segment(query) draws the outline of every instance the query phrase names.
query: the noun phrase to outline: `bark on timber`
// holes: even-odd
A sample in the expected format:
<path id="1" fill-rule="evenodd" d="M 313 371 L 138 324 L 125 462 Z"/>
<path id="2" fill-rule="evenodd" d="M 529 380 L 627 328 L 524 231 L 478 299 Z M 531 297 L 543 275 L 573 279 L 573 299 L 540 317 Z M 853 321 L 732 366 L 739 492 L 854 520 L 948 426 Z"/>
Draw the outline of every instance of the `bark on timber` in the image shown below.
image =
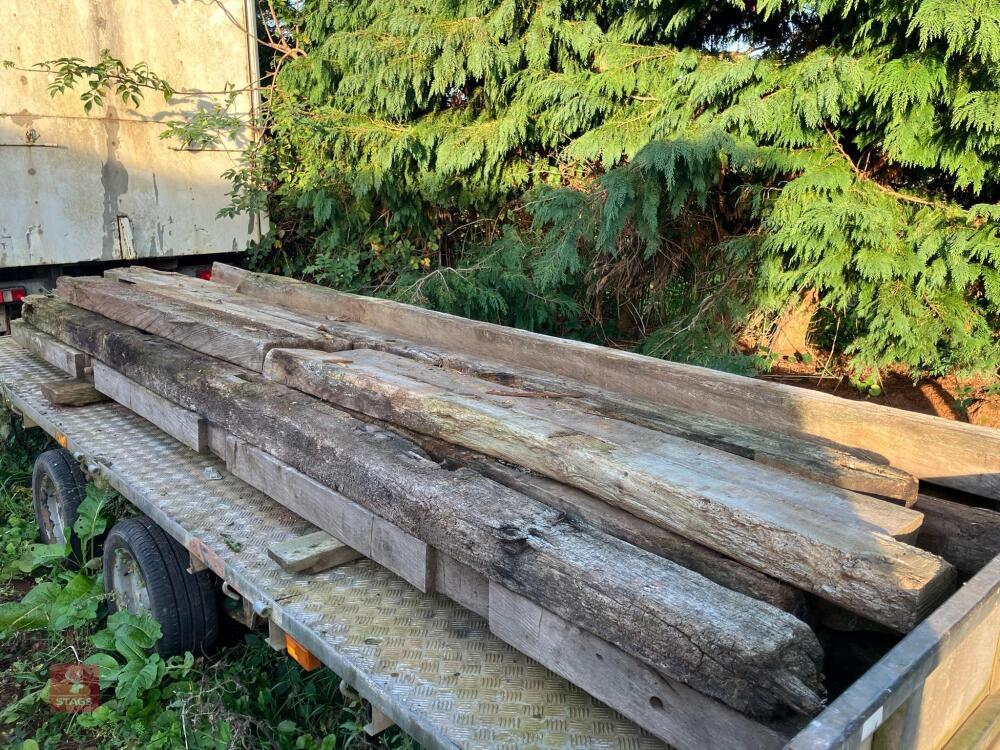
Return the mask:
<path id="1" fill-rule="evenodd" d="M 97 359 L 183 407 L 196 411 L 216 424 L 341 493 L 481 573 L 617 645 L 657 669 L 750 714 L 767 717 L 787 706 L 809 713 L 821 707 L 820 646 L 809 628 L 789 614 L 720 586 L 688 570 L 568 518 L 560 512 L 467 470 L 449 471 L 410 456 L 398 437 L 391 436 L 309 396 L 51 298 L 32 297 L 25 303 L 26 322 Z"/>

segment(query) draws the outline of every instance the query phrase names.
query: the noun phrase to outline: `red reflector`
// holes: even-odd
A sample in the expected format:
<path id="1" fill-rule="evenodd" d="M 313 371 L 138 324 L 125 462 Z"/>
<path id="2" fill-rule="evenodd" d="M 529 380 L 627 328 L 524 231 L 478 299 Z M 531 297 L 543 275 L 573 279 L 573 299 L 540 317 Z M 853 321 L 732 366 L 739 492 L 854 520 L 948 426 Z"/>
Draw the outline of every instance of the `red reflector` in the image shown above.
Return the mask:
<path id="1" fill-rule="evenodd" d="M 15 302 L 19 302 L 24 300 L 27 295 L 26 288 L 11 288 L 11 301 Z"/>
<path id="2" fill-rule="evenodd" d="M 207 268 L 197 271 L 196 274 L 197 278 L 207 281 L 211 281 L 212 277 L 212 272 L 211 268 Z"/>

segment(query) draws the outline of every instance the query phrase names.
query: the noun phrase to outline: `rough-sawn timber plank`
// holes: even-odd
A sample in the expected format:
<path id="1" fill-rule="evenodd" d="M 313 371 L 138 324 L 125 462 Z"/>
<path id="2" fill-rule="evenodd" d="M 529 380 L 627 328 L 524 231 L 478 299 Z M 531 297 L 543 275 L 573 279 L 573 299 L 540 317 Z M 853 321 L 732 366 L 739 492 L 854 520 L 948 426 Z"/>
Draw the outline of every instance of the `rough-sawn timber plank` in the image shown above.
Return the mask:
<path id="1" fill-rule="evenodd" d="M 89 357 L 28 325 L 24 320 L 19 319 L 11 322 L 11 333 L 13 338 L 19 345 L 35 354 L 55 367 L 65 372 L 74 379 L 84 379 L 90 363 Z"/>
<path id="2" fill-rule="evenodd" d="M 259 372 L 269 349 L 275 347 L 324 347 L 329 351 L 349 346 L 349 340 L 314 331 L 307 336 L 295 335 L 284 329 L 276 329 L 221 313 L 195 309 L 189 305 L 157 294 L 99 277 L 62 277 L 58 280 L 57 295 L 71 304 L 96 312 L 108 318 L 156 335 L 217 358 Z"/>
<path id="3" fill-rule="evenodd" d="M 208 426 L 206 420 L 196 413 L 179 407 L 146 388 L 130 380 L 99 361 L 93 364 L 94 386 L 98 391 L 156 425 L 162 430 L 196 452 L 203 453 L 208 451 Z"/>
<path id="4" fill-rule="evenodd" d="M 884 458 L 888 463 L 922 479 L 1000 500 L 1000 431 L 843 398 L 813 391 L 476 321 L 381 299 L 362 297 L 273 275 L 251 273 L 216 263 L 213 273 L 225 274 L 230 289 L 237 277 L 241 277 L 234 290 L 262 301 L 367 325 L 390 334 L 581 380 L 595 386 L 693 412 L 701 412 L 790 435 L 813 435 L 834 445 L 860 449 Z"/>
<path id="5" fill-rule="evenodd" d="M 912 628 L 954 588 L 955 571 L 946 561 L 880 533 L 868 502 L 910 515 L 914 512 L 864 496 L 842 497 L 830 493 L 852 494 L 813 484 L 717 451 L 664 435 L 655 436 L 646 447 L 616 442 L 571 427 L 579 414 L 558 421 L 520 412 L 502 396 L 485 397 L 476 379 L 451 376 L 452 390 L 419 379 L 433 369 L 393 355 L 366 350 L 334 353 L 274 349 L 270 353 L 263 372 L 269 378 L 337 404 L 526 467 L 575 486 L 639 516 L 880 623 L 904 632 Z M 756 478 L 764 486 L 756 486 L 736 473 Z"/>
<path id="6" fill-rule="evenodd" d="M 318 573 L 354 561 L 364 556 L 325 531 L 318 531 L 268 546 L 268 556 L 287 572 Z"/>
<path id="7" fill-rule="evenodd" d="M 826 442 L 802 435 L 791 436 L 700 413 L 680 410 L 629 397 L 519 365 L 514 366 L 489 358 L 470 356 L 386 334 L 364 326 L 329 319 L 322 315 L 303 313 L 259 301 L 212 282 L 141 267 L 108 270 L 105 276 L 210 310 L 215 310 L 306 336 L 319 330 L 348 338 L 352 348 L 374 348 L 539 393 L 540 398 L 571 398 L 574 404 L 598 414 L 629 421 L 765 463 L 805 477 L 855 491 L 899 499 L 910 505 L 916 500 L 918 487 L 915 477 L 859 451 L 845 451 Z"/>
<path id="8" fill-rule="evenodd" d="M 179 406 L 199 413 L 240 440 L 251 441 L 281 461 L 369 509 L 378 516 L 473 569 L 605 639 L 661 672 L 754 715 L 770 715 L 786 706 L 810 713 L 819 707 L 821 648 L 809 628 L 789 614 L 720 586 L 677 565 L 569 519 L 565 515 L 469 471 L 449 471 L 414 454 L 417 446 L 370 426 L 321 401 L 222 362 L 121 325 L 55 299 L 31 297 L 25 304 L 25 316 L 31 324 L 105 363 Z"/>

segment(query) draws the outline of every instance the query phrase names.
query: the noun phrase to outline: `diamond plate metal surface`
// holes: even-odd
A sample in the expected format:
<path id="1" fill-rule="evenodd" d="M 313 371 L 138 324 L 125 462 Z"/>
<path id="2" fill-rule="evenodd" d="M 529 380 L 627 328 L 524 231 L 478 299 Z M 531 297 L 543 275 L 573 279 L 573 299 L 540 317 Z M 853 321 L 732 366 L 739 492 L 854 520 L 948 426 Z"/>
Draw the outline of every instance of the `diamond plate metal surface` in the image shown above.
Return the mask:
<path id="1" fill-rule="evenodd" d="M 228 473 L 223 462 L 213 456 L 195 453 L 125 408 L 111 402 L 80 408 L 53 407 L 44 400 L 37 384 L 69 377 L 25 352 L 8 337 L 0 339 L 0 384 L 13 404 L 50 432 L 63 433 L 67 447 L 100 464 L 106 479 L 186 546 L 201 543 L 219 557 L 226 580 L 259 607 L 268 607 L 274 620 L 425 746 L 451 748 L 602 748 L 618 750 L 650 750 L 666 747 L 620 715 L 493 636 L 482 618 L 438 595 L 424 595 L 393 574 L 366 559 L 309 577 L 285 573 L 267 556 L 266 546 L 316 530 L 313 526 Z"/>

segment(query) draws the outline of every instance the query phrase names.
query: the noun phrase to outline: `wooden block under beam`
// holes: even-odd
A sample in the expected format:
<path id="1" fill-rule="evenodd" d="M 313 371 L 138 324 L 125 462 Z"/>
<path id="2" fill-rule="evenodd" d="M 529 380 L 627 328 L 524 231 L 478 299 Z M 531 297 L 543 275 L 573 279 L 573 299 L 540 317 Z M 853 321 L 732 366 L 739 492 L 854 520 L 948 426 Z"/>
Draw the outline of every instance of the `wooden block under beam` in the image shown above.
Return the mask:
<path id="1" fill-rule="evenodd" d="M 367 735 L 374 737 L 391 727 L 395 726 L 395 722 L 375 706 L 371 704 L 370 708 L 371 712 L 371 721 L 364 726 L 364 730 Z"/>
<path id="2" fill-rule="evenodd" d="M 324 531 L 318 531 L 267 547 L 268 556 L 277 563 L 286 573 L 318 573 L 353 561 L 362 557 L 360 553 Z"/>
<path id="3" fill-rule="evenodd" d="M 203 453 L 208 451 L 208 425 L 206 420 L 196 413 L 182 408 L 134 382 L 102 363 L 94 361 L 94 385 L 97 390 L 154 424 L 159 428 L 193 450 Z"/>
<path id="4" fill-rule="evenodd" d="M 83 353 L 34 328 L 22 320 L 11 321 L 11 335 L 18 344 L 75 379 L 86 379 L 87 371 L 91 363 L 90 358 Z"/>
<path id="5" fill-rule="evenodd" d="M 370 559 L 387 568 L 423 592 L 434 591 L 434 548 L 382 519 L 335 491 L 315 481 L 259 449 L 230 436 L 225 457 L 228 469 L 237 477 L 258 489 L 306 520 L 331 534 Z"/>
<path id="6" fill-rule="evenodd" d="M 83 380 L 75 380 L 71 381 L 54 381 L 41 383 L 40 388 L 43 396 L 51 405 L 64 406 L 78 407 L 107 401 L 108 397 L 99 391 L 91 384 Z"/>
<path id="7" fill-rule="evenodd" d="M 422 592 L 426 593 L 434 591 L 434 573 L 436 557 L 436 550 L 420 540 L 380 517 L 374 515 L 371 542 L 371 559 L 396 573 Z"/>

